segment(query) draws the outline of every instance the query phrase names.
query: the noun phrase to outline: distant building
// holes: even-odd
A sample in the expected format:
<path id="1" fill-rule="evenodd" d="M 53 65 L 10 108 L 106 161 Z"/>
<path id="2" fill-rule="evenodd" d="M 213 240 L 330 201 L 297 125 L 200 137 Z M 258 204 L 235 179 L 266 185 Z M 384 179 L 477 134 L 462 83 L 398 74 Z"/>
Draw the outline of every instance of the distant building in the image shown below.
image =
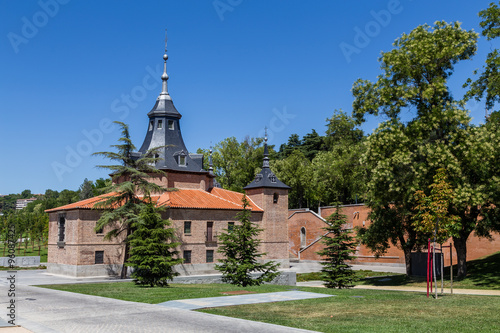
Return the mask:
<path id="1" fill-rule="evenodd" d="M 32 202 L 37 200 L 36 196 L 31 198 L 25 199 L 17 199 L 16 204 L 16 210 L 20 210 L 26 208 L 28 204 Z"/>
<path id="2" fill-rule="evenodd" d="M 203 155 L 189 153 L 183 141 L 180 126 L 181 115 L 176 109 L 168 92 L 166 64 L 167 54 L 164 54 L 164 72 L 162 76 L 162 90 L 153 108 L 148 114 L 149 120 L 145 139 L 140 149 L 133 156 L 139 157 L 151 148 L 162 146 L 161 159 L 154 167 L 167 173 L 152 180 L 166 188 L 176 188 L 177 190 L 159 194 L 153 197 L 157 205 L 165 208 L 161 217 L 171 220 L 177 232 L 177 237 L 181 244 L 178 250 L 185 263 L 177 266 L 177 270 L 185 275 L 193 274 L 216 273 L 213 266 L 222 255 L 217 251 L 220 245 L 218 237 L 221 233 L 238 223 L 236 216 L 242 209 L 242 198 L 244 194 L 222 189 L 216 182 L 211 163 L 208 171 L 203 169 Z M 103 195 L 49 210 L 48 272 L 76 276 L 85 276 L 114 275 L 121 271 L 124 255 L 124 235 L 110 240 L 104 240 L 104 235 L 110 230 L 106 228 L 96 232 L 94 228 L 100 216 L 100 211 L 92 208 L 107 195 Z M 282 183 L 270 169 L 266 137 L 263 166 L 261 171 L 252 183 L 245 187 L 245 192 L 250 203 L 251 220 L 262 229 L 260 250 L 267 253 L 263 260 L 273 260 L 281 263 L 281 267 L 289 267 L 287 218 L 288 208 L 288 186 Z M 113 182 L 120 182 L 124 179 L 114 179 Z"/>

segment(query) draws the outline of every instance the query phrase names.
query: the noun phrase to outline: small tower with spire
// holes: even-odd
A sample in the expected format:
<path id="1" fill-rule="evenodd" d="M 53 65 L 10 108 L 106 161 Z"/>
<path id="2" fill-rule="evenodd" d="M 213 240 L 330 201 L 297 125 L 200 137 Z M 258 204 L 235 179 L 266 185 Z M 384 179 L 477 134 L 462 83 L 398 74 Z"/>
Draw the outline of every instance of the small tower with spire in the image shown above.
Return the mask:
<path id="1" fill-rule="evenodd" d="M 255 177 L 255 179 L 248 185 L 244 189 L 247 196 L 264 210 L 262 224 L 258 226 L 265 230 L 260 234 L 262 251 L 267 253 L 267 258 L 274 260 L 279 259 L 288 258 L 288 192 L 290 187 L 280 181 L 270 168 L 269 161 L 269 154 L 267 142 L 267 128 L 264 140 L 264 153 L 262 169 Z"/>
<path id="2" fill-rule="evenodd" d="M 180 120 L 182 116 L 175 107 L 168 91 L 168 85 L 167 62 L 168 58 L 167 51 L 167 35 L 165 38 L 165 52 L 163 56 L 164 64 L 164 70 L 161 77 L 162 81 L 162 89 L 151 111 L 147 114 L 149 118 L 149 122 L 146 136 L 139 152 L 144 155 L 149 149 L 161 146 L 166 146 L 161 150 L 160 159 L 156 166 L 157 169 L 193 172 L 207 172 L 203 170 L 203 156 L 200 154 L 190 154 L 185 145 L 182 136 L 180 126 Z"/>

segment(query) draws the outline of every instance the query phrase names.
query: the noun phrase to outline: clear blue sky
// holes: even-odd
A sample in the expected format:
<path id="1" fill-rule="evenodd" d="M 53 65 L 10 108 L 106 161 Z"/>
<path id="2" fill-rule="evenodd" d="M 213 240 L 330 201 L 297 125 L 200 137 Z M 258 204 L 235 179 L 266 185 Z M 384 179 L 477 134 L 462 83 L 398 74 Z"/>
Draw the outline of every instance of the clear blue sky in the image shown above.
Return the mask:
<path id="1" fill-rule="evenodd" d="M 129 124 L 133 141 L 140 147 L 147 130 L 147 115 L 161 89 L 160 80 L 164 42 L 164 30 L 168 28 L 168 56 L 169 91 L 177 108 L 182 115 L 181 127 L 187 148 L 193 153 L 234 135 L 238 140 L 262 135 L 264 126 L 270 128 L 270 141 L 279 147 L 293 132 L 302 136 L 314 129 L 324 135 L 326 120 L 335 109 L 352 110 L 351 84 L 358 78 L 373 79 L 380 73 L 378 59 L 381 51 L 389 51 L 394 39 L 420 25 L 441 20 L 462 22 L 464 28 L 480 32 L 477 12 L 487 7 L 490 1 L 409 1 L 316 1 L 238 0 L 202 1 L 44 0 L 38 1 L 0 0 L 0 146 L 0 194 L 19 193 L 27 188 L 38 194 L 47 190 L 77 189 L 86 177 L 91 180 L 107 176 L 107 171 L 94 168 L 96 164 L 108 163 L 100 158 L 89 156 L 90 152 L 107 151 L 120 135 L 116 129 L 110 132 L 105 125 L 108 120 L 120 120 Z M 457 97 L 463 96 L 461 85 L 475 68 L 480 68 L 491 46 L 484 38 L 480 38 L 479 51 L 474 60 L 459 64 L 449 83 Z M 470 107 L 475 124 L 484 121 L 484 106 L 471 102 Z M 362 128 L 369 134 L 382 119 L 372 117 Z M 342 46 L 356 48 L 355 52 L 342 51 Z M 359 36 L 359 31 L 369 31 L 364 39 Z"/>

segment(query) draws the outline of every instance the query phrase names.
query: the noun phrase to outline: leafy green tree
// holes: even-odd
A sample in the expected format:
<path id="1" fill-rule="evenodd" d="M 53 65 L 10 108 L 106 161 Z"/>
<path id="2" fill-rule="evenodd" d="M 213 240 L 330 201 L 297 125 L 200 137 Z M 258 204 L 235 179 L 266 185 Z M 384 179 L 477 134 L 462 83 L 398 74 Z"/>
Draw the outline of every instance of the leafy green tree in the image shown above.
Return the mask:
<path id="1" fill-rule="evenodd" d="M 79 199 L 82 200 L 86 199 L 91 198 L 94 196 L 93 191 L 93 183 L 86 178 L 85 178 L 83 182 L 80 186 L 79 191 Z"/>
<path id="2" fill-rule="evenodd" d="M 488 53 L 483 71 L 475 81 L 469 78 L 463 87 L 470 87 L 465 96 L 465 101 L 474 98 L 479 101 L 485 96 L 486 108 L 490 110 L 493 109 L 495 102 L 500 102 L 500 75 L 499 71 L 500 65 L 500 56 L 497 47 Z M 478 13 L 481 19 L 480 25 L 482 29 L 482 35 L 486 37 L 489 42 L 500 36 L 500 9 L 493 1 L 488 8 Z M 478 73 L 477 69 L 474 74 Z"/>
<path id="3" fill-rule="evenodd" d="M 174 241 L 175 237 L 175 230 L 171 225 L 170 220 L 163 220 L 152 203 L 145 203 L 141 208 L 138 219 L 132 226 L 134 232 L 129 236 L 130 250 L 130 256 L 127 265 L 134 268 L 131 275 L 135 283 L 140 285 L 161 286 L 168 286 L 168 281 L 173 279 L 178 273 L 174 271 L 173 266 L 182 263 L 183 259 L 178 259 L 178 251 L 174 250 L 181 244 Z"/>
<path id="4" fill-rule="evenodd" d="M 156 169 L 154 166 L 158 160 L 159 151 L 162 147 L 152 148 L 141 157 L 135 158 L 131 153 L 136 149 L 130 138 L 129 130 L 127 125 L 121 122 L 115 121 L 122 129 L 122 137 L 118 140 L 119 144 L 111 146 L 119 150 L 116 152 L 99 152 L 92 154 L 105 157 L 120 164 L 112 165 L 98 165 L 98 167 L 108 169 L 112 171 L 114 181 L 106 191 L 112 194 L 107 196 L 94 207 L 103 211 L 94 229 L 101 230 L 109 226 L 111 227 L 109 232 L 105 235 L 104 239 L 110 239 L 124 235 L 124 258 L 122 271 L 120 275 L 124 279 L 127 274 L 125 263 L 129 260 L 129 238 L 134 230 L 133 225 L 140 225 L 140 220 L 139 215 L 144 206 L 150 199 L 151 193 L 160 193 L 166 190 L 166 189 L 150 181 L 153 176 L 164 174 L 161 170 Z"/>
<path id="5" fill-rule="evenodd" d="M 281 160 L 287 157 L 291 154 L 294 149 L 299 148 L 301 144 L 301 141 L 298 134 L 291 134 L 289 138 L 287 143 L 281 145 L 279 151 L 278 156 Z"/>
<path id="6" fill-rule="evenodd" d="M 311 207 L 317 202 L 317 198 L 315 195 L 315 189 L 313 186 L 313 171 L 311 163 L 300 150 L 294 150 L 288 157 L 282 160 L 277 160 L 271 161 L 271 167 L 279 179 L 286 184 L 291 187 L 288 197 L 289 201 L 289 208 L 294 208 Z"/>
<path id="7" fill-rule="evenodd" d="M 94 183 L 92 185 L 93 196 L 97 196 L 104 193 L 109 187 L 112 183 L 111 179 L 109 178 L 106 179 L 102 178 L 98 178 L 100 179 L 96 179 Z"/>
<path id="8" fill-rule="evenodd" d="M 259 253 L 258 248 L 261 241 L 258 237 L 262 230 L 255 226 L 251 220 L 251 212 L 248 208 L 249 202 L 245 195 L 242 200 L 243 206 L 243 210 L 237 216 L 241 224 L 234 225 L 233 229 L 221 234 L 218 238 L 222 244 L 217 251 L 224 255 L 224 259 L 219 260 L 220 264 L 215 264 L 215 269 L 223 273 L 223 282 L 225 282 L 244 287 L 257 285 L 271 281 L 280 274 L 277 270 L 280 264 L 270 261 L 263 263 L 258 263 L 258 259 L 265 255 L 265 253 Z M 261 272 L 262 274 L 256 278 L 252 278 L 251 272 Z"/>
<path id="9" fill-rule="evenodd" d="M 243 188 L 253 180 L 257 171 L 261 169 L 263 157 L 263 138 L 247 138 L 240 143 L 235 137 L 230 137 L 216 144 L 213 149 L 212 157 L 214 168 L 214 172 L 220 185 L 226 189 L 239 192 L 243 192 Z M 202 153 L 206 156 L 205 161 L 208 161 L 208 150 L 198 149 L 197 153 Z M 272 146 L 268 146 L 271 154 L 273 154 Z M 207 168 L 206 164 L 204 167 Z"/>
<path id="10" fill-rule="evenodd" d="M 300 149 L 307 158 L 312 161 L 315 156 L 321 151 L 325 150 L 324 141 L 324 137 L 320 136 L 313 128 L 311 133 L 307 133 L 302 139 Z"/>
<path id="11" fill-rule="evenodd" d="M 356 250 L 356 242 L 349 229 L 344 228 L 347 221 L 347 217 L 341 213 L 341 209 L 338 205 L 336 211 L 326 219 L 328 226 L 323 229 L 328 233 L 323 237 L 322 242 L 326 247 L 317 253 L 324 258 L 321 263 L 323 267 L 321 271 L 324 284 L 327 288 L 348 288 L 353 287 L 353 283 L 357 280 L 355 274 L 351 268 L 346 262 L 355 259 L 353 255 Z"/>
<path id="12" fill-rule="evenodd" d="M 326 136 L 324 140 L 328 150 L 336 150 L 343 149 L 343 147 L 347 145 L 351 146 L 360 143 L 364 140 L 364 134 L 362 130 L 358 128 L 358 125 L 353 117 L 341 110 L 335 110 L 333 116 L 327 120 L 328 124 L 327 125 Z"/>
<path id="13" fill-rule="evenodd" d="M 429 196 L 422 190 L 415 191 L 415 198 L 417 203 L 416 208 L 416 213 L 413 217 L 414 221 L 413 224 L 417 231 L 428 234 L 434 233 L 438 244 L 442 244 L 452 236 L 457 237 L 460 229 L 460 218 L 449 211 L 453 204 L 454 192 L 448 181 L 445 168 L 439 168 L 434 177 L 434 182 L 429 186 L 430 190 Z"/>
<path id="14" fill-rule="evenodd" d="M 416 205 L 414 194 L 418 189 L 428 189 L 437 170 L 445 165 L 450 172 L 451 185 L 459 192 L 471 187 L 477 189 L 479 184 L 468 173 L 471 169 L 462 157 L 471 131 L 470 118 L 453 98 L 447 86 L 447 80 L 452 74 L 457 61 L 469 59 L 475 53 L 477 33 L 461 29 L 459 23 L 436 22 L 433 28 L 427 25 L 420 26 L 395 41 L 393 50 L 383 53 L 380 59 L 383 72 L 374 83 L 364 80 L 357 80 L 352 88 L 355 97 L 353 114 L 358 121 L 363 121 L 366 114 L 385 115 L 390 119 L 382 124 L 367 140 L 362 162 L 367 167 L 368 181 L 368 205 L 372 210 L 371 225 L 360 233 L 364 242 L 377 253 L 383 253 L 391 243 L 402 248 L 405 254 L 407 274 L 411 272 L 411 251 L 417 249 L 427 235 L 419 235 L 412 222 Z M 466 208 L 474 206 L 471 197 L 463 196 L 461 202 L 454 202 L 464 225 L 477 220 L 478 215 Z M 415 118 L 405 124 L 400 121 L 399 113 L 410 108 L 416 112 Z M 460 244 L 455 244 L 459 261 L 466 256 Z M 459 238 L 466 239 L 469 235 L 467 229 Z M 458 274 L 465 274 L 462 266 Z"/>

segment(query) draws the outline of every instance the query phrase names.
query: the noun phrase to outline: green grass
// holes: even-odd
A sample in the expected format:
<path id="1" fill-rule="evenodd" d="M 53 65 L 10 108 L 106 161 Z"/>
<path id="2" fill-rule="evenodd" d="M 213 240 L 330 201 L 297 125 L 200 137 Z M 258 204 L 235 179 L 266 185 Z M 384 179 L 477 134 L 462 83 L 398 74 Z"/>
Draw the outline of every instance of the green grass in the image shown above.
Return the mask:
<path id="1" fill-rule="evenodd" d="M 15 253 L 16 257 L 25 256 L 38 256 L 38 246 L 35 244 L 34 248 L 29 244 L 25 252 L 25 248 L 24 243 L 21 243 L 20 251 L 19 249 L 19 245 L 16 245 L 16 248 Z M 47 253 L 48 251 L 46 246 L 44 247 L 42 246 L 40 250 L 40 262 L 47 262 Z M 7 256 L 8 254 L 6 246 L 5 247 L 3 243 L 0 243 L 0 256 Z"/>
<path id="2" fill-rule="evenodd" d="M 296 288 L 293 286 L 263 285 L 256 287 L 250 287 L 244 288 L 226 284 L 171 284 L 170 287 L 153 287 L 155 288 L 147 287 L 137 286 L 132 282 L 113 282 L 109 283 L 62 284 L 54 285 L 41 285 L 40 287 L 98 296 L 113 298 L 123 300 L 154 304 L 172 300 L 224 296 L 223 292 L 244 290 L 259 293 L 285 291 Z"/>
<path id="3" fill-rule="evenodd" d="M 463 279 L 457 280 L 455 275 L 453 283 L 453 287 L 459 289 L 485 289 L 500 290 L 500 251 L 494 254 L 480 259 L 468 261 L 467 263 L 468 275 Z M 408 277 L 402 274 L 384 278 L 375 278 L 361 281 L 357 284 L 381 286 L 399 286 L 422 287 L 426 287 L 426 277 Z M 450 288 L 449 267 L 444 269 L 444 284 L 445 288 Z M 441 283 L 439 279 L 438 284 L 438 289 Z M 455 264 L 454 273 L 457 269 Z"/>
<path id="4" fill-rule="evenodd" d="M 360 279 L 372 278 L 374 277 L 383 276 L 400 275 L 396 273 L 384 272 L 376 272 L 369 270 L 357 270 L 359 271 L 354 271 L 356 272 L 356 276 Z M 301 273 L 297 274 L 297 282 L 301 282 L 312 281 L 321 280 L 321 272 L 314 272 L 310 273 Z"/>
<path id="5" fill-rule="evenodd" d="M 442 296 L 438 299 L 428 298 L 422 293 L 412 293 L 354 289 L 346 290 L 334 290 L 323 288 L 297 288 L 301 290 L 337 295 L 336 297 L 295 301 L 256 304 L 205 309 L 199 311 L 215 314 L 252 320 L 323 332 L 497 332 L 500 325 L 500 297 L 455 295 L 451 296 Z"/>

